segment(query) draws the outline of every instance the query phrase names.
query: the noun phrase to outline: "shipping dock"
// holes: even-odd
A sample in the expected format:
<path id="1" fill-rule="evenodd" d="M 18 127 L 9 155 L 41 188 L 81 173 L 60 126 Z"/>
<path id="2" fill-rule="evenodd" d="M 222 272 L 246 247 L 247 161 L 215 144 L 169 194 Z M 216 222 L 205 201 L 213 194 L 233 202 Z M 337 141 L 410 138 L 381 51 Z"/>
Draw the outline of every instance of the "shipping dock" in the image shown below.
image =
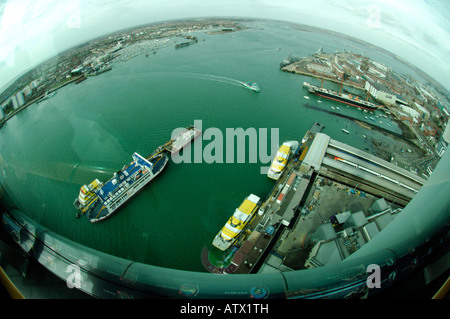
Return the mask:
<path id="1" fill-rule="evenodd" d="M 332 139 L 321 131 L 325 128 L 319 123 L 315 123 L 305 134 L 298 148 L 289 158 L 284 171 L 258 209 L 258 213 L 229 249 L 222 253 L 218 253 L 213 246 L 210 251 L 205 247 L 202 252 L 202 263 L 209 272 L 221 274 L 240 274 L 280 272 L 319 267 L 343 260 L 376 235 L 391 221 L 395 218 L 414 196 L 426 180 L 372 155 Z"/>

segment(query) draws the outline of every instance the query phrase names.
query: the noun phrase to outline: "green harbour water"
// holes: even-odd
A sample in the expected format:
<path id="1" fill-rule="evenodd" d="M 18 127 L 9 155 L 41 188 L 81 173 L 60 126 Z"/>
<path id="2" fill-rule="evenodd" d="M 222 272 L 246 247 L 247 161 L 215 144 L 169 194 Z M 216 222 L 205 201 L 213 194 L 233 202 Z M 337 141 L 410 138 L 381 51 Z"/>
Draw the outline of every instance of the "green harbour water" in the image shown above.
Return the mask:
<path id="1" fill-rule="evenodd" d="M 85 217 L 75 218 L 76 210 L 72 204 L 82 185 L 97 178 L 105 182 L 115 172 L 131 161 L 131 154 L 137 152 L 145 156 L 170 139 L 173 130 L 201 120 L 203 130 L 217 128 L 225 134 L 227 128 L 279 129 L 279 143 L 288 140 L 300 140 L 316 120 L 325 125 L 324 132 L 333 138 L 359 148 L 372 148 L 370 141 L 361 135 L 375 135 L 354 122 L 322 111 L 339 104 L 310 95 L 310 100 L 303 99 L 308 91 L 301 86 L 304 81 L 320 85 L 319 79 L 282 72 L 278 64 L 291 53 L 299 57 L 310 55 L 322 46 L 327 53 L 345 49 L 365 54 L 402 72 L 407 72 L 403 65 L 383 53 L 370 51 L 361 44 L 333 35 L 296 30 L 280 23 L 267 21 L 248 24 L 250 28 L 237 32 L 211 35 L 198 31 L 199 43 L 176 50 L 172 44 L 148 56 L 143 54 L 124 62 L 115 63 L 112 70 L 77 84 L 71 84 L 59 90 L 55 96 L 38 104 L 32 105 L 9 120 L 0 130 L 0 180 L 8 197 L 10 207 L 15 207 L 54 232 L 92 248 L 121 257 L 158 266 L 198 271 L 205 271 L 200 258 L 203 247 L 210 248 L 213 238 L 245 197 L 252 193 L 265 198 L 275 183 L 260 172 L 260 168 L 270 163 L 227 163 L 224 156 L 224 163 L 169 163 L 164 172 L 112 217 L 93 225 Z M 342 114 L 364 120 L 365 112 L 340 104 Z M 258 82 L 262 93 L 255 93 L 244 88 L 238 81 Z M 211 141 L 198 138 L 195 143 L 201 143 L 203 148 Z M 384 123 L 385 127 L 399 133 L 399 129 Z M 325 83 L 329 88 L 338 89 L 337 84 Z M 340 130 L 346 126 L 351 133 L 347 135 Z"/>

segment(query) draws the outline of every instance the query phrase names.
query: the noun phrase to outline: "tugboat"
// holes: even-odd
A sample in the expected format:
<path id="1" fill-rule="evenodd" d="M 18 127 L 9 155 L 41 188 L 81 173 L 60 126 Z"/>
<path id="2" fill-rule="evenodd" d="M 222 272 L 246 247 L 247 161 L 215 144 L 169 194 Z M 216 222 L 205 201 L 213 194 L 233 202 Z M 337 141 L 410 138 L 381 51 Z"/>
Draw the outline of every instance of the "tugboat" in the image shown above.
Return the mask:
<path id="1" fill-rule="evenodd" d="M 87 185 L 83 185 L 80 190 L 79 196 L 74 200 L 74 206 L 92 222 L 96 222 L 101 221 L 112 215 L 139 191 L 158 175 L 165 167 L 169 160 L 168 156 L 164 153 L 160 153 L 148 158 L 143 157 L 137 153 L 132 154 L 133 161 L 128 165 L 123 167 L 120 171 L 116 172 L 110 180 L 103 184 L 97 179 Z"/>
<path id="2" fill-rule="evenodd" d="M 261 90 L 259 86 L 258 87 L 257 83 L 247 82 L 242 82 L 243 86 L 255 92 L 259 93 Z"/>

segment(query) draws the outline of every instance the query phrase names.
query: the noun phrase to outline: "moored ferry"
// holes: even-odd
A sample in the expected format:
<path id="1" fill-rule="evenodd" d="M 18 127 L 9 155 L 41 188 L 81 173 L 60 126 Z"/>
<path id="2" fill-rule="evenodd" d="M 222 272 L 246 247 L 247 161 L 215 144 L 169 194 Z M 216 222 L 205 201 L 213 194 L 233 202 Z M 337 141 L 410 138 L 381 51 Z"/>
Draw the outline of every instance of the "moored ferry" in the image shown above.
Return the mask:
<path id="1" fill-rule="evenodd" d="M 165 167 L 169 159 L 165 153 L 160 153 L 146 159 L 137 153 L 132 154 L 133 161 L 128 165 L 123 167 L 120 171 L 116 172 L 110 180 L 103 184 L 97 179 L 87 185 L 83 185 L 80 190 L 79 196 L 74 200 L 74 206 L 78 209 L 92 222 L 97 222 L 105 219 L 113 214 L 138 192 L 159 174 Z"/>
<path id="2" fill-rule="evenodd" d="M 275 157 L 269 169 L 267 174 L 270 179 L 278 180 L 282 174 L 285 169 L 290 156 L 293 151 L 295 151 L 298 146 L 299 145 L 297 141 L 289 141 L 283 143 L 277 152 Z"/>
<path id="3" fill-rule="evenodd" d="M 250 194 L 241 204 L 235 211 L 229 219 L 225 225 L 219 232 L 216 236 L 213 241 L 213 246 L 223 251 L 227 249 L 235 242 L 238 237 L 242 232 L 246 226 L 254 216 L 259 206 L 260 198 L 254 194 Z"/>

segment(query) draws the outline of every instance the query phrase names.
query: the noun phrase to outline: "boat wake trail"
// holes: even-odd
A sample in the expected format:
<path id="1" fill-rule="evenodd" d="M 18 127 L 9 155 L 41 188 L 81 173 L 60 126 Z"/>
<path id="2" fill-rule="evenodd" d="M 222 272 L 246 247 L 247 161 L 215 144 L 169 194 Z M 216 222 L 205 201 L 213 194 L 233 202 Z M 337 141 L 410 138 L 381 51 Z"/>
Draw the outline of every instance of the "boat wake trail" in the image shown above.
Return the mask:
<path id="1" fill-rule="evenodd" d="M 184 73 L 185 75 L 190 77 L 193 78 L 211 81 L 224 83 L 232 85 L 241 86 L 245 83 L 244 82 L 239 80 L 227 77 L 215 75 L 198 73 Z"/>
<path id="2" fill-rule="evenodd" d="M 241 86 L 245 85 L 245 82 L 235 79 L 223 76 L 208 74 L 201 73 L 185 72 L 152 72 L 151 75 L 159 77 L 169 77 L 182 78 L 192 80 L 203 80 L 223 83 L 237 86 Z"/>

